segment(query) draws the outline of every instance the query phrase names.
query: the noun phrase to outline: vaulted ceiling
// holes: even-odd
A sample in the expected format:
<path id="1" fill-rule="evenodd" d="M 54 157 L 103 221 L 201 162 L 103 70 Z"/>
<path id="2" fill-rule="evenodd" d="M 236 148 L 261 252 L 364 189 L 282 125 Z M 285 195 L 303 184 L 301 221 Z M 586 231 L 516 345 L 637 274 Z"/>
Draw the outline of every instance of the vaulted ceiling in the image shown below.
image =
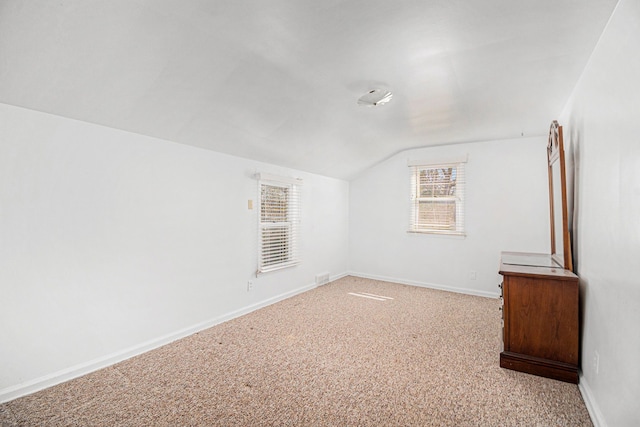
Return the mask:
<path id="1" fill-rule="evenodd" d="M 0 0 L 0 102 L 325 175 L 348 179 L 394 153 L 413 147 L 547 134 L 549 123 L 561 113 L 618 0 L 226 0 Z M 393 92 L 393 98 L 386 106 L 366 107 L 356 105 L 359 97 L 375 87 Z"/>

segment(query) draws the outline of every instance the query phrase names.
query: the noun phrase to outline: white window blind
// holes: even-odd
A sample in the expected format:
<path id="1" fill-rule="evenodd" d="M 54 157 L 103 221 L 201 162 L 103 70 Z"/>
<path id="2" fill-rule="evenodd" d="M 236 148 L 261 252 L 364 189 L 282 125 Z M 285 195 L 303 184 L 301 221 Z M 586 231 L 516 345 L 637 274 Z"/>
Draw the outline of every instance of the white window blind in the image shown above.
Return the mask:
<path id="1" fill-rule="evenodd" d="M 410 223 L 409 232 L 443 234 L 464 235 L 464 203 L 465 181 L 465 162 L 452 162 L 440 164 L 410 164 L 411 196 Z"/>
<path id="2" fill-rule="evenodd" d="M 300 214 L 301 210 L 300 199 L 301 180 L 277 177 L 270 175 L 260 174 L 259 179 L 259 252 L 258 273 L 264 273 L 296 265 L 300 262 L 298 249 L 299 237 Z"/>

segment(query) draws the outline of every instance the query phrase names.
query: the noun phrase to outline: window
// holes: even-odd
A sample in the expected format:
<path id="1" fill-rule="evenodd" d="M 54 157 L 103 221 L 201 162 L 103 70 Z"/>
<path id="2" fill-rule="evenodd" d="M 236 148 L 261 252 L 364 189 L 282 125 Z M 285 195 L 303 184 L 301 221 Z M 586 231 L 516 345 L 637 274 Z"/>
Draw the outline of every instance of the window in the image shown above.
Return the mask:
<path id="1" fill-rule="evenodd" d="M 264 273 L 299 264 L 298 242 L 300 215 L 300 190 L 302 180 L 259 174 L 259 252 L 258 273 Z"/>
<path id="2" fill-rule="evenodd" d="M 411 212 L 409 232 L 443 234 L 464 235 L 464 194 L 465 176 L 464 171 L 465 161 L 438 164 L 420 164 L 410 163 L 411 187 Z"/>

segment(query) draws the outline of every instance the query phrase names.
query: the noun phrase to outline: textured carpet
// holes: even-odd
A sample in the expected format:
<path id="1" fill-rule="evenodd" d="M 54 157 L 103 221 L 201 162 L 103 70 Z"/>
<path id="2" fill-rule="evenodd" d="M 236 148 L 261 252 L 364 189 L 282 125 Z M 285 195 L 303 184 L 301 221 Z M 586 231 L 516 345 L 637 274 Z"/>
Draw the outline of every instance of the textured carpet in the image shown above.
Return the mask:
<path id="1" fill-rule="evenodd" d="M 0 405 L 0 424 L 44 426 L 179 426 L 184 425 L 259 426 L 592 426 L 578 386 L 499 368 L 500 318 L 498 300 L 351 277 L 345 278 L 206 330 L 147 353 L 77 379 Z M 362 293 L 388 297 L 376 299 Z"/>

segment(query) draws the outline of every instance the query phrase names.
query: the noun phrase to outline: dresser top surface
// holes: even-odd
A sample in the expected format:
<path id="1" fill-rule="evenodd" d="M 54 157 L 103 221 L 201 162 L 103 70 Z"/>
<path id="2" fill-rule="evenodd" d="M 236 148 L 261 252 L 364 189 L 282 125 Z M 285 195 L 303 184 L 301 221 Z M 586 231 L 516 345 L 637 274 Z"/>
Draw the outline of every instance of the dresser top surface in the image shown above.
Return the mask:
<path id="1" fill-rule="evenodd" d="M 577 276 L 574 273 L 559 266 L 553 260 L 550 254 L 529 253 L 517 252 L 502 252 L 501 257 L 500 274 L 505 274 L 530 276 L 549 276 L 557 279 L 576 280 Z"/>

